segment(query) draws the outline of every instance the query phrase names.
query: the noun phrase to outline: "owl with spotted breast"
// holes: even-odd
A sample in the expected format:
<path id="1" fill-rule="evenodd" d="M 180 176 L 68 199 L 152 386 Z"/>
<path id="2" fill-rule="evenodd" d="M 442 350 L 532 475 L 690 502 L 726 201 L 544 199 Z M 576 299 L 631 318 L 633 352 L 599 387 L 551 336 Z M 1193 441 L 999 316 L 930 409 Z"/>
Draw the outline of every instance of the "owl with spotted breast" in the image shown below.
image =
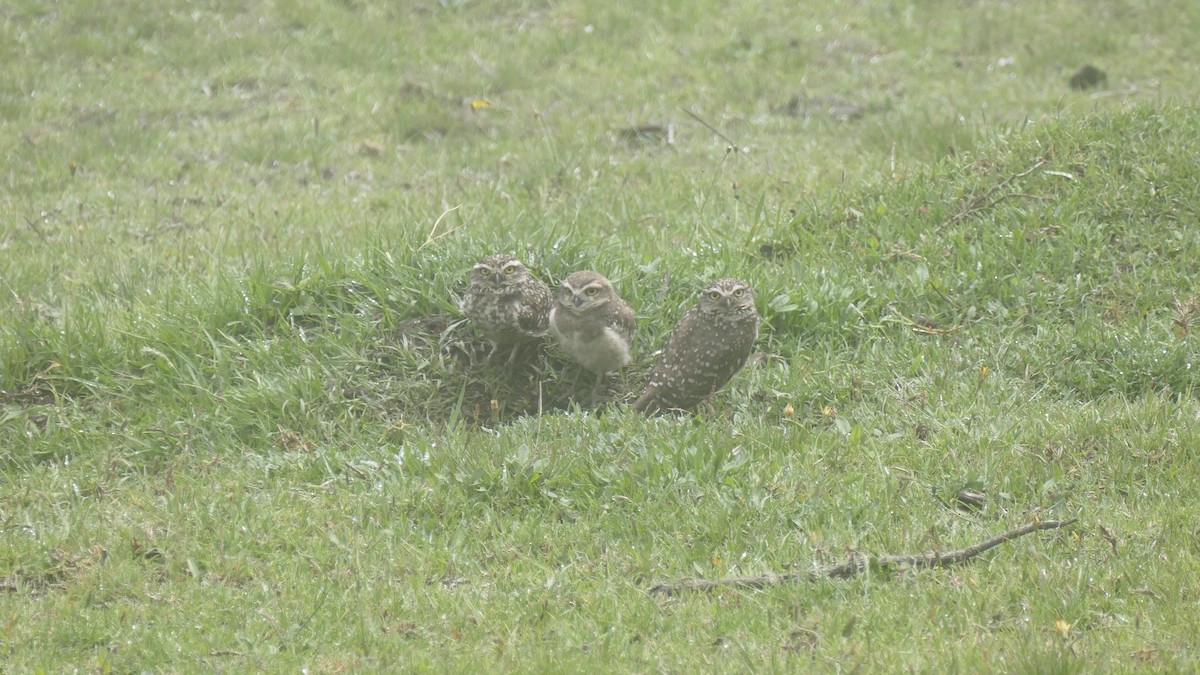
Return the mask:
<path id="1" fill-rule="evenodd" d="M 563 280 L 557 299 L 549 314 L 550 331 L 564 352 L 586 369 L 596 374 L 596 381 L 592 392 L 593 404 L 606 373 L 619 370 L 630 362 L 635 330 L 635 317 L 630 307 L 617 293 L 609 280 L 597 272 L 588 270 L 574 272 Z"/>
<path id="2" fill-rule="evenodd" d="M 743 367 L 751 353 L 758 335 L 759 319 L 751 288 L 742 280 L 727 278 L 714 281 L 703 289 L 696 304 L 676 324 L 654 366 L 644 391 L 633 405 L 634 409 L 651 414 L 674 410 L 693 411 L 696 406 L 722 387 Z"/>
<path id="3" fill-rule="evenodd" d="M 511 255 L 501 253 L 487 256 L 474 265 L 470 273 L 469 286 L 461 302 L 461 311 L 494 346 L 489 359 L 501 345 L 514 347 L 510 362 L 521 344 L 544 337 L 547 333 L 549 324 L 549 312 L 554 297 L 546 284 L 532 276 L 522 262 Z"/>

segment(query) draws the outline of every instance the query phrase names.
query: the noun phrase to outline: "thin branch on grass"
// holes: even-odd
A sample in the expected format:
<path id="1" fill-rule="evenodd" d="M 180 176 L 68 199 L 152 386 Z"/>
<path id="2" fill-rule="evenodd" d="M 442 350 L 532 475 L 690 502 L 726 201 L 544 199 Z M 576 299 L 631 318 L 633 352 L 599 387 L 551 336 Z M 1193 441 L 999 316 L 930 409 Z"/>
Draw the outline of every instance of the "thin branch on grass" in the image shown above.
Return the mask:
<path id="1" fill-rule="evenodd" d="M 26 221 L 30 229 L 40 238 L 43 243 L 48 243 L 48 237 L 35 220 L 26 216 Z"/>
<path id="2" fill-rule="evenodd" d="M 885 261 L 889 261 L 894 259 L 901 258 L 918 262 L 925 262 L 926 258 L 911 250 L 902 249 L 899 245 L 893 245 L 890 251 L 880 258 Z"/>
<path id="3" fill-rule="evenodd" d="M 946 335 L 960 330 L 964 327 L 962 324 L 943 329 L 935 327 L 929 319 L 915 320 L 910 318 L 901 312 L 892 303 L 888 303 L 888 307 L 904 324 L 908 326 L 915 332 L 932 335 Z"/>
<path id="4" fill-rule="evenodd" d="M 350 469 L 354 473 L 364 480 L 370 480 L 371 478 L 368 474 L 352 464 L 352 463 L 347 461 L 345 464 L 346 468 Z"/>
<path id="5" fill-rule="evenodd" d="M 444 210 L 438 217 L 432 227 L 424 242 L 417 247 L 413 252 L 419 252 L 436 241 L 449 235 L 457 231 L 457 227 L 451 228 L 439 234 L 437 231 L 443 220 L 451 213 L 459 209 L 462 205 L 455 205 Z"/>
<path id="6" fill-rule="evenodd" d="M 874 558 L 858 553 L 845 563 L 817 567 L 809 571 L 746 577 L 732 577 L 714 580 L 698 579 L 684 579 L 676 582 L 660 583 L 648 589 L 651 594 L 673 595 L 685 591 L 709 591 L 722 587 L 759 589 L 775 585 L 827 578 L 849 578 L 871 569 L 886 570 L 902 567 L 923 568 L 945 567 L 967 561 L 1003 543 L 1037 531 L 1061 528 L 1076 523 L 1076 518 L 1066 520 L 1038 521 L 1008 531 L 977 544 L 964 548 L 944 552 L 932 551 L 917 554 L 887 555 Z"/>
<path id="7" fill-rule="evenodd" d="M 988 210 L 994 207 L 1004 200 L 1016 197 L 1031 198 L 1039 198 L 1039 196 L 1020 192 L 999 193 L 1015 181 L 1028 176 L 1044 166 L 1048 160 L 1042 156 L 1032 166 L 1025 170 L 1009 176 L 1004 179 L 983 194 L 978 194 L 969 199 L 963 208 L 946 222 L 944 226 L 955 224 L 978 212 Z"/>
<path id="8" fill-rule="evenodd" d="M 712 125 L 687 108 L 681 106 L 681 110 L 711 132 L 727 143 L 728 148 L 736 153 L 741 152 L 741 146 L 737 143 L 728 137 Z"/>

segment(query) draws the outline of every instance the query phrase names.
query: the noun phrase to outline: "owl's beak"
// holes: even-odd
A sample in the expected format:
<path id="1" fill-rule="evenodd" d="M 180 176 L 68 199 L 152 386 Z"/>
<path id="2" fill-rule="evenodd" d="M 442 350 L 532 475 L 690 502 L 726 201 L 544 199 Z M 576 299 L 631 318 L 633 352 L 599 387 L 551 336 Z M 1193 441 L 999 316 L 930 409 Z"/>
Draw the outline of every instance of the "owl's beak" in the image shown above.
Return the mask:
<path id="1" fill-rule="evenodd" d="M 585 303 L 586 299 L 577 294 L 572 296 L 572 303 L 576 309 L 580 308 Z"/>

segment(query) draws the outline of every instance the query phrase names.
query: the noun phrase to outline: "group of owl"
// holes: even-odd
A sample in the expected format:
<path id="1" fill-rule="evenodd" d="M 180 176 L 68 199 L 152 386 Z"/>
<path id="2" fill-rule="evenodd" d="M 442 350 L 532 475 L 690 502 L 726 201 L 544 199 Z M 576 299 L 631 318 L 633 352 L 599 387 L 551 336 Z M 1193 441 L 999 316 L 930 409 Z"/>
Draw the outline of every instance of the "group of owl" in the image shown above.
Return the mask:
<path id="1" fill-rule="evenodd" d="M 533 277 L 519 260 L 508 254 L 494 254 L 481 259 L 471 270 L 469 284 L 460 309 L 479 331 L 498 347 L 512 345 L 514 350 L 522 343 L 552 335 L 565 353 L 597 377 L 592 399 L 605 374 L 619 370 L 630 362 L 635 330 L 635 314 L 604 276 L 591 270 L 574 272 L 564 279 L 556 296 L 545 283 Z M 716 280 L 703 289 L 696 305 L 689 309 L 673 328 L 653 368 L 644 390 L 632 406 L 636 410 L 654 414 L 675 410 L 691 410 L 726 383 L 746 363 L 758 334 L 759 318 L 750 286 L 740 280 L 729 278 Z"/>

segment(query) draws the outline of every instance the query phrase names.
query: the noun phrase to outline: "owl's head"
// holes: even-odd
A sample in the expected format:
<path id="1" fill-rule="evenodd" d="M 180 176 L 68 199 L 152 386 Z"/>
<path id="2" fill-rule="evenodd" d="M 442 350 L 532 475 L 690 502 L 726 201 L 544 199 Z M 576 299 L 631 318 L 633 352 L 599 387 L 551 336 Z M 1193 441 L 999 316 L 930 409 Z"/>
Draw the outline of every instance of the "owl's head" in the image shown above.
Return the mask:
<path id="1" fill-rule="evenodd" d="M 573 273 L 564 279 L 560 288 L 558 300 L 559 306 L 575 312 L 586 312 L 602 306 L 610 302 L 615 295 L 614 289 L 607 278 L 593 271 L 579 271 Z"/>
<path id="2" fill-rule="evenodd" d="M 700 294 L 699 303 L 700 312 L 715 314 L 743 314 L 756 312 L 753 293 L 747 283 L 737 279 L 728 278 L 715 281 L 706 286 Z"/>
<path id="3" fill-rule="evenodd" d="M 529 280 L 530 276 L 528 271 L 519 260 L 508 254 L 493 254 L 482 259 L 472 267 L 470 278 L 470 284 L 496 288 L 502 288 L 523 283 Z"/>

